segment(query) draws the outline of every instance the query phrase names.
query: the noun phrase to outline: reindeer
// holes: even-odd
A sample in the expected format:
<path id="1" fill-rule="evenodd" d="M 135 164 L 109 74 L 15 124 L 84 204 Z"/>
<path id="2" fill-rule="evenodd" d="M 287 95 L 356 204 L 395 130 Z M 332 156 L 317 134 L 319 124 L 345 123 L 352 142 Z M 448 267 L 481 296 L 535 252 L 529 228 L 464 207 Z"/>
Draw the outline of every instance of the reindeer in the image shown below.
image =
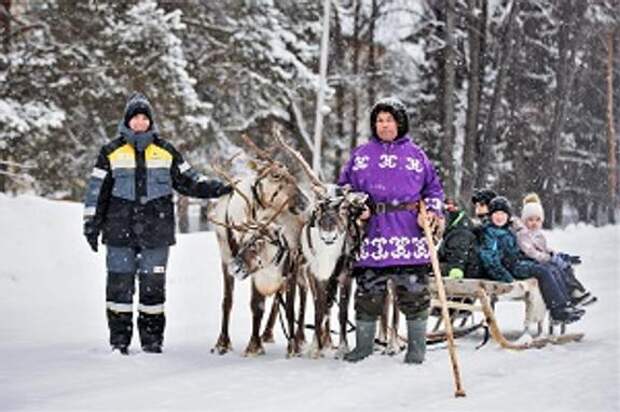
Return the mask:
<path id="1" fill-rule="evenodd" d="M 320 357 L 324 348 L 332 346 L 329 323 L 329 309 L 334 300 L 336 291 L 340 285 L 339 313 L 340 327 L 340 338 L 338 354 L 342 355 L 348 351 L 346 332 L 348 316 L 348 305 L 351 288 L 351 278 L 347 274 L 350 269 L 355 247 L 361 245 L 361 222 L 357 219 L 365 207 L 366 194 L 353 192 L 324 184 L 313 172 L 303 157 L 276 134 L 276 139 L 299 163 L 310 179 L 316 200 L 309 216 L 303 227 L 300 240 L 301 250 L 300 274 L 306 278 L 305 286 L 311 290 L 314 301 L 314 339 L 308 354 L 314 358 Z M 303 305 L 300 309 L 301 326 L 303 326 L 303 316 L 304 310 Z"/>
<path id="2" fill-rule="evenodd" d="M 282 227 L 281 234 L 293 251 L 298 247 L 299 234 L 303 223 L 300 209 L 304 207 L 305 197 L 296 184 L 296 180 L 282 163 L 272 160 L 271 153 L 259 149 L 245 136 L 244 139 L 258 154 L 259 159 L 254 166 L 256 174 L 236 182 L 221 169 L 213 168 L 216 172 L 232 184 L 235 190 L 231 194 L 220 199 L 215 205 L 210 214 L 210 220 L 220 223 L 216 227 L 216 234 L 220 248 L 222 262 L 223 282 L 222 321 L 220 334 L 212 351 L 223 355 L 232 349 L 229 332 L 230 313 L 232 308 L 235 277 L 231 274 L 232 269 L 238 270 L 240 260 L 234 261 L 250 237 L 252 225 L 247 222 L 259 222 L 267 219 Z M 252 336 L 244 352 L 245 356 L 263 355 L 264 351 L 258 331 L 264 310 L 264 297 L 284 289 L 287 297 L 287 313 L 290 317 L 289 328 L 291 328 L 295 293 L 296 265 L 289 265 L 283 269 L 289 273 L 279 272 L 280 267 L 270 267 L 275 271 L 270 277 L 266 275 L 269 265 L 252 279 L 251 309 L 253 314 Z M 294 340 L 288 342 L 288 355 L 299 353 L 300 343 Z"/>

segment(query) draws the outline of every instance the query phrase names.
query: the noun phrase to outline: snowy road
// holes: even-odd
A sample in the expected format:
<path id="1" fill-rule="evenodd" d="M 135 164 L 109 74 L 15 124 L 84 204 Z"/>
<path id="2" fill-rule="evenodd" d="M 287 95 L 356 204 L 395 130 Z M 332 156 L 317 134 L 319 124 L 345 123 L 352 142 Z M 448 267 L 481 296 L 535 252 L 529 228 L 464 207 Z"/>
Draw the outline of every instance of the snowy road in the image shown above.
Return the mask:
<path id="1" fill-rule="evenodd" d="M 0 411 L 134 410 L 287 411 L 367 410 L 404 411 L 620 411 L 620 364 L 618 308 L 620 267 L 618 227 L 595 228 L 580 226 L 549 233 L 552 246 L 582 256 L 584 262 L 577 275 L 600 299 L 582 321 L 568 329 L 587 333 L 584 342 L 518 353 L 501 350 L 493 342 L 476 351 L 481 335 L 459 340 L 458 351 L 467 398 L 455 399 L 447 351 L 442 347 L 432 347 L 423 366 L 402 365 L 402 355 L 394 357 L 376 355 L 360 364 L 352 365 L 331 359 L 284 359 L 285 343 L 280 333 L 275 344 L 266 346 L 267 356 L 249 360 L 240 356 L 250 334 L 248 284 L 241 285 L 237 290 L 231 333 L 235 352 L 221 357 L 209 352 L 218 335 L 220 318 L 221 276 L 215 239 L 210 233 L 182 235 L 172 252 L 168 276 L 167 327 L 164 355 L 142 354 L 135 335 L 129 358 L 108 351 L 104 306 L 104 253 L 92 254 L 81 236 L 81 206 L 72 203 L 52 202 L 32 197 L 9 198 L 0 195 L 0 257 L 0 314 Z M 501 303 L 497 310 L 503 326 L 517 330 L 521 324 L 522 308 L 518 303 Z"/>

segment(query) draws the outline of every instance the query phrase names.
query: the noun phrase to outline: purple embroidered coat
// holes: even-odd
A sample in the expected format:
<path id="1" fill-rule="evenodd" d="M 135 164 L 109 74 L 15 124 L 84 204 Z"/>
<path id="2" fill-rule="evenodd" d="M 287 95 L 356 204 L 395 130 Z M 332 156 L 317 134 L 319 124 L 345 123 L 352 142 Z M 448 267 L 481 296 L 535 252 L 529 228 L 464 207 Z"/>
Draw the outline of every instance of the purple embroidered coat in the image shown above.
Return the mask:
<path id="1" fill-rule="evenodd" d="M 411 141 L 408 134 L 391 142 L 384 142 L 375 137 L 369 142 L 354 149 L 339 178 L 339 185 L 349 184 L 354 190 L 367 192 L 375 203 L 396 203 L 415 202 L 423 198 L 427 206 L 427 210 L 441 216 L 444 194 L 440 181 L 432 164 L 422 149 Z M 417 223 L 417 211 L 398 210 L 385 213 L 373 214 L 368 223 L 367 236 L 364 240 L 355 267 L 381 267 L 426 264 L 430 262 L 430 252 L 422 229 Z"/>

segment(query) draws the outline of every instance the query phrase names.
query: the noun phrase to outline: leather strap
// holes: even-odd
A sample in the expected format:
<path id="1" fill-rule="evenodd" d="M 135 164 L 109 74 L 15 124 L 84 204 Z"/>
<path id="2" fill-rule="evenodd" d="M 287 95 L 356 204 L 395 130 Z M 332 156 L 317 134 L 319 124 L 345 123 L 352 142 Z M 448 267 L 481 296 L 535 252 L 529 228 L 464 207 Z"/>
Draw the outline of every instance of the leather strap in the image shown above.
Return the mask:
<path id="1" fill-rule="evenodd" d="M 379 214 L 380 213 L 388 213 L 396 211 L 417 211 L 419 207 L 419 202 L 407 202 L 401 203 L 396 204 L 390 203 L 375 203 L 375 213 Z"/>

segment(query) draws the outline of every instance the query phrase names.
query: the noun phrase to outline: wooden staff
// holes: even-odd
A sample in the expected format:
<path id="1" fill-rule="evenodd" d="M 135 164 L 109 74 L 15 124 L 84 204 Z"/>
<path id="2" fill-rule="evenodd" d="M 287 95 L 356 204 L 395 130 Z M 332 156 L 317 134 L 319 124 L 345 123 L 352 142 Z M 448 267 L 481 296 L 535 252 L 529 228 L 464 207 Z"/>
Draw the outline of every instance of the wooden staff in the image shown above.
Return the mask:
<path id="1" fill-rule="evenodd" d="M 441 306 L 442 317 L 444 322 L 448 347 L 455 384 L 455 397 L 465 397 L 466 395 L 461 383 L 460 371 L 454 341 L 452 325 L 448 310 L 446 293 L 438 261 L 437 254 L 432 235 L 427 218 L 426 206 L 424 202 L 420 201 L 419 213 L 423 223 L 423 227 L 429 250 L 439 299 Z"/>

